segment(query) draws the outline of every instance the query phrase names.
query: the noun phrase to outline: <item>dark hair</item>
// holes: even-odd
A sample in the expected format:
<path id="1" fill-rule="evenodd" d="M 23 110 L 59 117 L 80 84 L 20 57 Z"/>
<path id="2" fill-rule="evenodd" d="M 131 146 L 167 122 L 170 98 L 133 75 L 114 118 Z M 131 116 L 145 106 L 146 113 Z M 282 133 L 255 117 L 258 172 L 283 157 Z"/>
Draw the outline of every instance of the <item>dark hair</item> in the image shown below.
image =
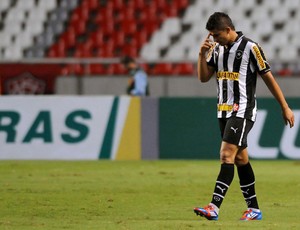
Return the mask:
<path id="1" fill-rule="evenodd" d="M 225 13 L 221 12 L 216 12 L 210 16 L 208 20 L 206 25 L 206 29 L 209 31 L 216 30 L 223 30 L 229 27 L 233 30 L 235 30 L 235 26 L 234 26 L 232 21 L 230 17 Z"/>
<path id="2" fill-rule="evenodd" d="M 128 56 L 126 56 L 121 59 L 121 63 L 125 65 L 125 66 L 129 64 L 130 63 L 135 62 L 135 61 L 132 57 Z"/>

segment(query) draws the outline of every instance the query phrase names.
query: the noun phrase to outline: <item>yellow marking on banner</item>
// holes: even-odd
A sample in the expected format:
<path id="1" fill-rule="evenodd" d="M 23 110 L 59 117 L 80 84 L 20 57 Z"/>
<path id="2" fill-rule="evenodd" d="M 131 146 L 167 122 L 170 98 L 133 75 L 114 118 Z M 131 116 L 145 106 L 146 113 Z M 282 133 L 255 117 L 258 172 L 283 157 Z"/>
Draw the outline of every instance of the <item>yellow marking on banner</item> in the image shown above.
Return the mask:
<path id="1" fill-rule="evenodd" d="M 139 97 L 132 97 L 129 106 L 127 117 L 124 126 L 118 149 L 116 155 L 116 160 L 140 160 L 141 158 L 141 98 Z"/>

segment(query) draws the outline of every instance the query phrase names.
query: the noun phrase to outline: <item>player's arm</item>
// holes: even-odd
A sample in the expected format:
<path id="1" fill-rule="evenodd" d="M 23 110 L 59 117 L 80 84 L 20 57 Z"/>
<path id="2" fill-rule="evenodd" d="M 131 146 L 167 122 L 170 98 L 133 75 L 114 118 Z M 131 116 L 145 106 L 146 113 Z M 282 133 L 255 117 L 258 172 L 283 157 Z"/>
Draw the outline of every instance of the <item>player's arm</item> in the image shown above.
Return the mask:
<path id="1" fill-rule="evenodd" d="M 211 33 L 209 33 L 204 42 L 201 44 L 198 59 L 197 69 L 198 75 L 198 79 L 202 82 L 208 82 L 214 73 L 214 68 L 208 65 L 207 62 L 207 54 L 208 52 L 212 47 L 211 41 L 209 40 L 210 34 Z"/>
<path id="2" fill-rule="evenodd" d="M 268 88 L 280 105 L 282 110 L 283 119 L 284 119 L 286 125 L 289 124 L 291 128 L 292 127 L 294 126 L 294 115 L 292 111 L 286 101 L 281 89 L 275 79 L 270 70 L 266 73 L 261 75 L 261 76 Z"/>

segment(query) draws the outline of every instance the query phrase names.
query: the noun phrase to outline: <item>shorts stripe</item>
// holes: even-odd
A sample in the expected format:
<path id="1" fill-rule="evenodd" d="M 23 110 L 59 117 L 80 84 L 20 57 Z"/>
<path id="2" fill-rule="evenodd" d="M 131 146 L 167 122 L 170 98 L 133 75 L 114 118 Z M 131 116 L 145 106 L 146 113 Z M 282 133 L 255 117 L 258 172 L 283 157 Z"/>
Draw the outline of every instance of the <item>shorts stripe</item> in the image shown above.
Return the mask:
<path id="1" fill-rule="evenodd" d="M 246 119 L 244 119 L 243 123 L 243 127 L 241 136 L 239 142 L 239 144 L 237 145 L 242 146 L 242 142 L 244 135 L 246 124 Z"/>

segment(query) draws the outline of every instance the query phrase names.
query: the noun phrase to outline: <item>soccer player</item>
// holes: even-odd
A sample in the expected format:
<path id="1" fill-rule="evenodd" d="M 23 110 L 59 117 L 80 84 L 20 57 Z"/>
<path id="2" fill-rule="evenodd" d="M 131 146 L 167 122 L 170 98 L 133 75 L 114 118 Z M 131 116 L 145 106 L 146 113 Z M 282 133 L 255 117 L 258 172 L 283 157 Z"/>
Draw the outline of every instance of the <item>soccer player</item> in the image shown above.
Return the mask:
<path id="1" fill-rule="evenodd" d="M 145 96 L 149 95 L 148 78 L 147 74 L 144 71 L 141 67 L 139 67 L 135 60 L 132 57 L 126 56 L 121 61 L 127 70 L 129 71 L 130 77 L 129 82 L 128 80 L 127 94 L 134 96 Z"/>
<path id="2" fill-rule="evenodd" d="M 289 107 L 281 90 L 270 70 L 270 67 L 260 46 L 248 38 L 245 37 L 242 32 L 236 31 L 231 19 L 227 14 L 220 12 L 216 12 L 209 17 L 205 28 L 210 32 L 200 47 L 197 70 L 198 72 L 198 79 L 202 82 L 208 82 L 215 73 L 216 75 L 218 94 L 217 113 L 222 140 L 220 150 L 220 155 L 221 167 L 214 189 L 211 202 L 206 206 L 202 208 L 198 207 L 194 208 L 194 212 L 198 215 L 202 216 L 209 220 L 218 220 L 219 210 L 232 181 L 234 176 L 234 165 L 236 165 L 240 183 L 240 187 L 248 208 L 244 213 L 240 220 L 262 220 L 262 215 L 255 192 L 255 178 L 253 170 L 249 161 L 247 149 L 247 136 L 253 125 L 257 114 L 257 106 L 255 93 L 256 87 L 257 73 L 261 76 L 268 88 L 280 105 L 285 124 L 293 128 L 294 122 L 294 115 L 292 111 Z"/>

